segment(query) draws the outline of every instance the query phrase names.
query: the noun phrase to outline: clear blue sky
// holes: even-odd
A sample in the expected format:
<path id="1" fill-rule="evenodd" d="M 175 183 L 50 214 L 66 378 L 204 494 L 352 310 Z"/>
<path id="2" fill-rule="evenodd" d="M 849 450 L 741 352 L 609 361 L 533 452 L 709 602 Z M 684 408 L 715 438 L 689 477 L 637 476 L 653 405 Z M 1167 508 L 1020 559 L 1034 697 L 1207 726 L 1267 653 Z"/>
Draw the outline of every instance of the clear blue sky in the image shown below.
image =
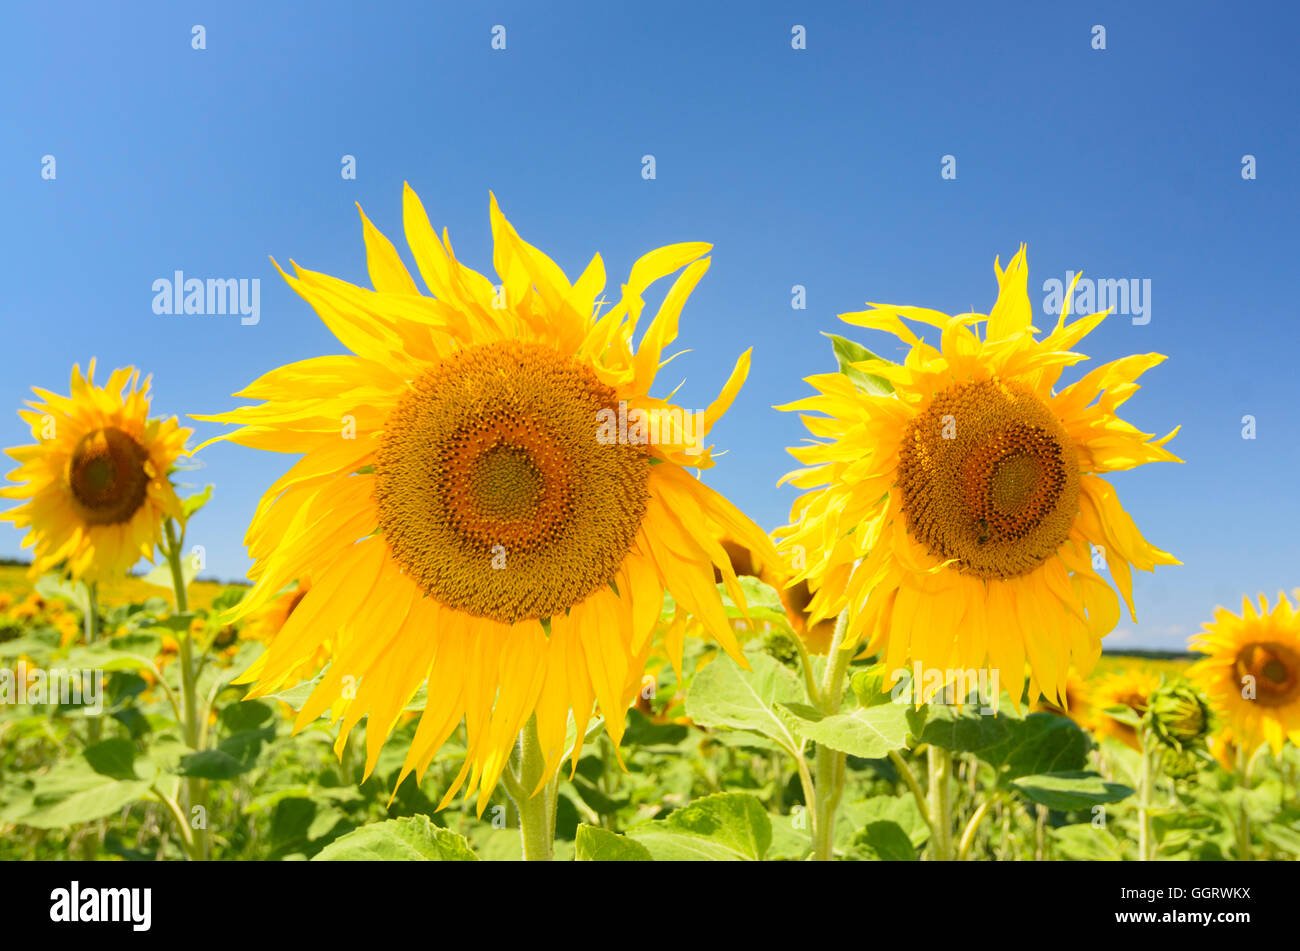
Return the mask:
<path id="1" fill-rule="evenodd" d="M 512 3 L 343 5 L 227 2 L 182 4 L 9 4 L 0 15 L 0 187 L 7 223 L 0 252 L 4 275 L 0 446 L 30 441 L 14 410 L 34 383 L 65 392 L 70 366 L 95 354 L 105 369 L 130 363 L 154 374 L 157 413 L 213 412 L 235 405 L 229 394 L 272 366 L 341 349 L 310 310 L 275 275 L 267 256 L 367 283 L 356 200 L 401 247 L 401 184 L 408 179 L 464 259 L 490 274 L 489 188 L 524 235 L 576 276 L 593 252 L 602 252 L 614 287 L 640 253 L 675 240 L 712 241 L 715 263 L 686 309 L 680 343 L 696 351 L 672 365 L 684 406 L 707 406 L 741 349 L 755 347 L 751 379 L 715 436 L 729 450 L 709 479 L 769 529 L 784 521 L 794 491 L 774 488 L 803 432 L 796 418 L 769 408 L 808 393 L 802 377 L 831 367 L 825 332 L 867 300 L 986 312 L 996 292 L 991 260 L 1028 241 L 1032 296 L 1066 273 L 1151 280 L 1150 324 L 1114 318 L 1088 340 L 1096 361 L 1154 349 L 1170 356 L 1125 408 L 1147 432 L 1184 425 L 1172 447 L 1188 461 L 1115 476 L 1122 500 L 1149 538 L 1186 562 L 1137 579 L 1138 628 L 1124 621 L 1108 645 L 1180 647 L 1219 602 L 1300 585 L 1295 280 L 1300 187 L 1295 5 L 919 3 L 645 4 Z M 219 444 L 200 455 L 217 495 L 191 528 L 216 576 L 239 578 L 249 564 L 240 540 L 258 497 L 293 458 Z M 155 316 L 151 283 L 180 269 L 190 276 L 261 278 L 261 322 Z M 861 341 L 890 356 L 891 339 L 861 330 Z M 0 554 L 19 553 L 19 533 L 3 527 Z M 807 286 L 807 310 L 791 310 L 791 285 Z M 1242 180 L 1242 155 L 1256 155 L 1258 180 Z M 791 50 L 792 25 L 806 26 L 807 50 Z M 1242 415 L 1257 417 L 1258 439 L 1242 440 Z M 341 179 L 342 155 L 356 155 L 357 179 Z M 641 156 L 656 156 L 657 179 L 641 179 Z M 957 179 L 941 179 L 941 156 L 956 156 Z M 55 155 L 57 179 L 41 180 L 41 157 Z M 207 50 L 191 49 L 192 25 L 205 26 Z M 506 26 L 506 51 L 490 49 L 495 24 Z M 1093 25 L 1105 26 L 1107 50 L 1091 49 Z"/>

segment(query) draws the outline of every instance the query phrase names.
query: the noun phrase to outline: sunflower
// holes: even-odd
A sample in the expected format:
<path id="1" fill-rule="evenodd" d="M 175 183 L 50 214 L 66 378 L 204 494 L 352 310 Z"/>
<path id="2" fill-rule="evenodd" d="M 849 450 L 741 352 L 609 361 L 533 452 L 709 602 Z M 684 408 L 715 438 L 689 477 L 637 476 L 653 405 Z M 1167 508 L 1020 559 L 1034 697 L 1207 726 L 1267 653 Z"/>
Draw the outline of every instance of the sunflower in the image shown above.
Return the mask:
<path id="1" fill-rule="evenodd" d="M 1129 667 L 1098 678 L 1089 689 L 1090 702 L 1094 712 L 1090 725 L 1097 737 L 1109 736 L 1137 751 L 1141 751 L 1140 739 L 1135 728 L 1106 713 L 1107 708 L 1123 706 L 1128 708 L 1140 717 L 1146 713 L 1151 695 L 1161 684 L 1160 674 L 1140 667 Z"/>
<path id="2" fill-rule="evenodd" d="M 342 717 L 338 749 L 361 717 L 368 717 L 365 772 L 368 776 L 400 711 L 423 682 L 429 697 L 397 783 L 413 772 L 421 778 L 435 754 L 463 720 L 467 737 L 466 762 L 439 805 L 446 806 L 462 786 L 483 811 L 522 729 L 533 716 L 544 760 L 540 790 L 570 753 L 574 764 L 595 705 L 617 748 L 667 590 L 739 662 L 744 662 L 712 575 L 716 567 L 735 602 L 745 603 L 734 572 L 713 525 L 775 560 L 771 539 L 730 503 L 685 470 L 712 467 L 711 448 L 700 442 L 730 405 L 748 373 L 749 353 L 743 353 L 715 402 L 696 414 L 649 394 L 686 300 L 709 266 L 709 244 L 665 246 L 637 260 L 616 304 L 604 307 L 605 269 L 598 255 L 573 283 L 549 257 L 523 241 L 490 198 L 496 283 L 458 261 L 445 231 L 440 241 L 410 186 L 404 192 L 405 235 L 430 296 L 422 296 L 392 244 L 361 214 L 372 291 L 300 267 L 285 277 L 351 353 L 310 359 L 274 370 L 236 395 L 265 402 L 204 418 L 242 426 L 222 438 L 255 448 L 305 455 L 264 494 L 246 536 L 255 584 L 234 615 L 256 612 L 293 579 L 310 575 L 312 587 L 244 679 L 258 696 L 275 692 L 328 640 L 333 660 L 294 721 L 299 729 L 331 707 Z M 634 350 L 631 343 L 650 283 L 681 270 Z M 566 740 L 572 719 L 578 740 Z"/>
<path id="3" fill-rule="evenodd" d="M 22 545 L 35 548 L 31 572 L 34 577 L 63 563 L 71 577 L 92 582 L 123 575 L 143 557 L 152 561 L 165 518 L 179 518 L 183 509 L 168 476 L 177 458 L 185 453 L 185 443 L 192 430 L 180 427 L 176 418 L 150 419 L 149 377 L 142 382 L 134 368 L 116 369 L 102 389 L 93 384 L 95 362 L 92 358 L 85 378 L 77 365 L 72 369 L 70 398 L 34 387 L 42 401 L 27 401 L 30 409 L 18 411 L 38 442 L 6 451 L 21 464 L 7 478 L 24 484 L 0 489 L 0 495 L 25 501 L 0 516 L 17 527 L 30 529 Z"/>
<path id="4" fill-rule="evenodd" d="M 1240 618 L 1222 607 L 1216 609 L 1214 622 L 1205 624 L 1203 633 L 1191 638 L 1190 649 L 1209 655 L 1192 666 L 1186 675 L 1206 693 L 1231 744 L 1252 752 L 1266 741 L 1274 754 L 1279 756 L 1287 739 L 1300 746 L 1300 616 L 1284 593 L 1279 592 L 1277 603 L 1270 612 L 1267 600 L 1261 593 L 1258 612 L 1249 599 L 1244 599 Z"/>
<path id="5" fill-rule="evenodd" d="M 1096 712 L 1093 708 L 1090 688 L 1088 682 L 1072 667 L 1067 674 L 1060 698 L 1060 703 L 1055 703 L 1042 699 L 1032 705 L 1035 712 L 1050 712 L 1069 717 L 1081 728 L 1087 730 L 1092 729 Z"/>
<path id="6" fill-rule="evenodd" d="M 1039 340 L 1032 325 L 1024 245 L 1004 270 L 994 261 L 1000 292 L 990 314 L 947 315 L 923 308 L 870 305 L 870 310 L 841 316 L 848 323 L 894 334 L 910 347 L 902 365 L 872 357 L 850 365 L 865 386 L 841 372 L 809 377 L 819 394 L 779 409 L 823 413 L 802 418 L 818 441 L 789 451 L 806 467 L 782 479 L 808 491 L 794 502 L 790 525 L 777 531 L 783 549 L 806 560 L 793 580 L 814 579 L 813 621 L 851 610 L 845 645 L 883 653 L 888 670 L 905 669 L 912 661 L 937 671 L 988 666 L 1017 698 L 1026 661 L 1032 671 L 1031 690 L 1059 700 L 1071 664 L 1086 676 L 1100 654 L 1100 640 L 1119 620 L 1118 598 L 1093 565 L 1097 545 L 1132 615 L 1131 566 L 1146 570 L 1178 560 L 1145 541 L 1102 474 L 1158 460 L 1180 461 L 1163 447 L 1177 430 L 1157 440 L 1116 416 L 1115 410 L 1138 389 L 1135 379 L 1165 358 L 1157 354 L 1130 356 L 1099 367 L 1058 392 L 1054 388 L 1064 368 L 1086 358 L 1070 349 L 1103 321 L 1106 312 L 1066 322 L 1073 285 L 1053 331 Z M 938 349 L 919 338 L 900 317 L 941 330 Z"/>

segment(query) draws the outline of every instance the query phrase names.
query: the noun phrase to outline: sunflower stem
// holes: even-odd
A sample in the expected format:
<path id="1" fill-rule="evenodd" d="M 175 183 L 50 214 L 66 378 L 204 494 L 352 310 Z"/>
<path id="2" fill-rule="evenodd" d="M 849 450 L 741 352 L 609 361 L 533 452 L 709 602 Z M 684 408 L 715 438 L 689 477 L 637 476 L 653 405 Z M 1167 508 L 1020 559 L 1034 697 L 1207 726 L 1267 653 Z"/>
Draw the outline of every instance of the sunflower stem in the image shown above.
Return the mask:
<path id="1" fill-rule="evenodd" d="M 537 790 L 545 769 L 545 757 L 541 747 L 535 716 L 530 718 L 520 735 L 519 775 L 505 785 L 519 812 L 523 857 L 525 861 L 552 861 L 557 801 L 558 774 L 541 789 Z"/>
<path id="2" fill-rule="evenodd" d="M 97 597 L 97 582 L 82 582 L 86 595 L 86 607 L 84 613 L 84 637 L 86 645 L 90 646 L 96 641 L 99 631 Z M 102 722 L 98 716 L 94 716 L 89 719 L 87 727 L 88 737 L 88 745 L 94 745 L 100 741 L 102 730 Z"/>
<path id="3" fill-rule="evenodd" d="M 178 633 L 178 660 L 181 670 L 183 709 L 182 730 L 187 747 L 196 752 L 200 749 L 200 735 L 197 702 L 196 668 L 194 663 L 192 634 L 188 623 Z M 204 784 L 199 777 L 187 777 L 185 783 L 187 804 L 191 821 L 191 860 L 205 860 L 208 856 L 207 821 Z M 188 598 L 181 559 L 183 528 L 178 536 L 175 521 L 169 519 L 165 526 L 166 546 L 165 551 L 172 577 L 177 615 L 183 616 L 189 613 Z M 192 821 L 195 817 L 199 820 L 196 827 Z M 194 817 L 195 809 L 200 813 Z"/>
<path id="4" fill-rule="evenodd" d="M 927 749 L 929 789 L 929 811 L 932 821 L 932 833 L 930 847 L 930 858 L 935 861 L 948 861 L 953 859 L 953 830 L 950 781 L 952 770 L 951 752 L 932 744 Z"/>
<path id="5" fill-rule="evenodd" d="M 1251 768 L 1255 760 L 1254 756 L 1248 756 L 1244 747 L 1239 746 L 1237 752 L 1237 765 L 1240 782 L 1237 830 L 1237 860 L 1242 861 L 1250 861 L 1252 857 L 1250 820 L 1248 811 L 1247 794 L 1251 787 Z"/>
<path id="6" fill-rule="evenodd" d="M 822 744 L 816 744 L 814 768 L 815 768 L 813 814 L 813 857 L 819 861 L 832 861 L 833 855 L 835 813 L 842 797 L 845 774 L 845 755 Z M 837 713 L 842 699 L 844 681 L 852 651 L 843 648 L 843 644 L 848 624 L 847 607 L 837 619 L 820 688 L 812 699 L 821 711 L 828 716 Z"/>
<path id="7" fill-rule="evenodd" d="M 1138 731 L 1140 754 L 1138 783 L 1139 861 L 1151 861 L 1155 858 L 1154 837 L 1150 812 L 1155 785 L 1156 765 L 1154 761 L 1155 754 L 1147 727 L 1143 724 Z"/>

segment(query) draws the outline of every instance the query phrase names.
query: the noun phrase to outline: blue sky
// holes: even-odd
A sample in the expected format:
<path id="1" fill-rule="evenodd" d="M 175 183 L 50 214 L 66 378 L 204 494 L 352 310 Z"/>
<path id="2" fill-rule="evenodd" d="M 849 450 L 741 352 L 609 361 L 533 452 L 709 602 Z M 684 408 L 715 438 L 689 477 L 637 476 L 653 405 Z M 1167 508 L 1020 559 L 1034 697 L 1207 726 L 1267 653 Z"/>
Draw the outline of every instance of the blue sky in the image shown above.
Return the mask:
<path id="1" fill-rule="evenodd" d="M 1187 464 L 1150 466 L 1112 478 L 1146 536 L 1185 562 L 1136 579 L 1140 625 L 1123 622 L 1108 646 L 1180 647 L 1219 604 L 1299 585 L 1295 325 L 1290 299 L 1297 249 L 1300 72 L 1291 47 L 1300 19 L 1293 5 L 1247 10 L 1201 3 L 1137 10 L 1126 4 L 791 3 L 626 5 L 505 3 L 337 5 L 228 3 L 20 4 L 0 13 L 0 73 L 7 91 L 0 117 L 0 191 L 5 205 L 2 406 L 17 409 L 33 384 L 65 391 L 71 365 L 97 355 L 102 368 L 132 364 L 154 374 L 156 414 L 209 413 L 235 405 L 229 394 L 274 365 L 342 349 L 306 305 L 275 276 L 268 255 L 367 284 L 356 201 L 401 247 L 401 185 L 409 179 L 437 227 L 448 226 L 460 258 L 490 273 L 489 188 L 522 233 L 574 275 L 599 250 L 615 285 L 645 250 L 685 239 L 714 243 L 714 264 L 684 312 L 680 345 L 694 349 L 660 379 L 687 378 L 679 402 L 707 406 L 741 349 L 755 347 L 751 380 L 714 436 L 729 451 L 708 478 L 768 529 L 785 520 L 794 490 L 774 488 L 803 432 L 796 418 L 770 408 L 808 393 L 800 378 L 833 365 L 822 331 L 845 330 L 835 317 L 870 300 L 986 312 L 997 291 L 991 261 L 1028 241 L 1032 297 L 1041 302 L 1043 281 L 1080 269 L 1086 277 L 1150 280 L 1149 324 L 1114 317 L 1087 341 L 1095 361 L 1154 350 L 1170 355 L 1125 410 L 1147 432 L 1184 426 L 1172 447 Z M 259 495 L 293 459 L 222 444 L 204 451 L 194 481 L 216 483 L 216 496 L 191 529 L 215 576 L 240 578 L 249 563 L 240 540 Z M 179 269 L 189 276 L 261 279 L 260 321 L 154 315 L 152 282 Z M 30 441 L 17 415 L 0 414 L 0 446 Z M 891 357 L 892 338 L 858 330 L 860 341 Z M 0 554 L 18 554 L 20 534 L 4 526 Z M 791 309 L 792 285 L 807 287 L 807 309 Z M 1257 179 L 1242 180 L 1242 155 L 1256 156 Z M 791 49 L 793 25 L 806 27 L 807 49 Z M 190 48 L 195 23 L 206 27 L 206 50 Z M 356 156 L 356 180 L 340 176 L 343 155 Z M 1242 439 L 1243 415 L 1256 417 L 1257 439 Z M 956 179 L 941 178 L 942 156 L 956 157 Z M 55 156 L 56 179 L 41 178 L 42 156 Z M 1094 24 L 1106 27 L 1106 50 L 1092 49 Z M 506 50 L 490 48 L 496 24 L 506 27 Z M 644 154 L 656 158 L 656 179 L 641 178 Z"/>

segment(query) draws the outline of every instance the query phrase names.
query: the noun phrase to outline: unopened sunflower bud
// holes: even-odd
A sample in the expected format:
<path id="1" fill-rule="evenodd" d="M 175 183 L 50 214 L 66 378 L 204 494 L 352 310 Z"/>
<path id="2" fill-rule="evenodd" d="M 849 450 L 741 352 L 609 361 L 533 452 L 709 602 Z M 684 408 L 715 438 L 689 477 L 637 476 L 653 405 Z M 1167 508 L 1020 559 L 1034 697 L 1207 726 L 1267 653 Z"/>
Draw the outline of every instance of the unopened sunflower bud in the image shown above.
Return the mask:
<path id="1" fill-rule="evenodd" d="M 1197 690 L 1183 680 L 1161 685 L 1151 696 L 1147 713 L 1155 737 L 1164 745 L 1180 752 L 1191 750 L 1203 746 L 1210 727 L 1210 711 L 1205 701 Z"/>
<path id="2" fill-rule="evenodd" d="M 794 639 L 795 635 L 785 630 L 777 628 L 770 631 L 763 637 L 763 648 L 766 653 L 786 666 L 797 669 L 799 662 L 799 651 Z"/>

